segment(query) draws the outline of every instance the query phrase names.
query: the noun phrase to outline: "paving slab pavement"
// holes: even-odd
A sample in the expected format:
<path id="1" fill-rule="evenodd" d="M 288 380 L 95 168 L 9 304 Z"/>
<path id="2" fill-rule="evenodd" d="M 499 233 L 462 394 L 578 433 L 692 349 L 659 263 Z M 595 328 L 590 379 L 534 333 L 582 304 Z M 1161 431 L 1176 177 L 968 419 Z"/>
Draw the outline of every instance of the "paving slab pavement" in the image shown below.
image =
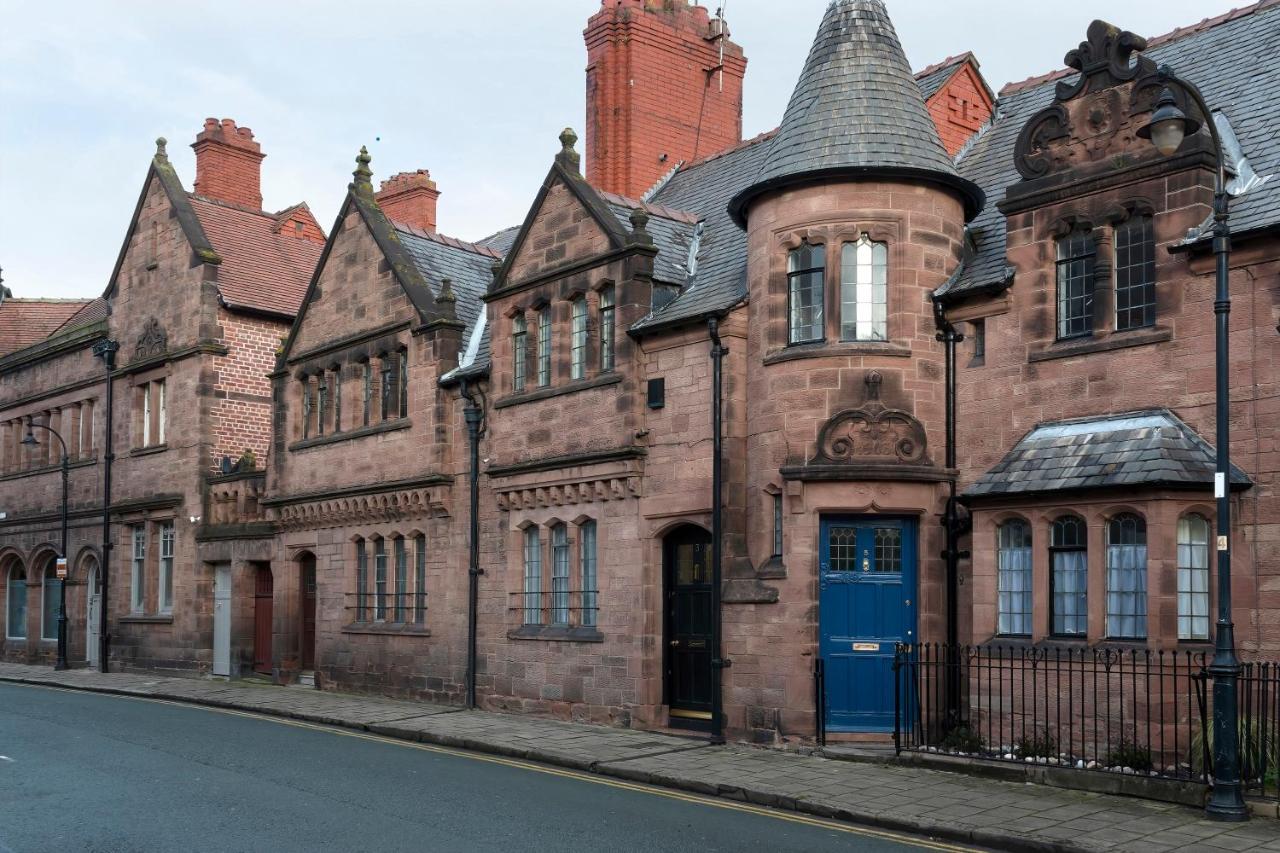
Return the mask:
<path id="1" fill-rule="evenodd" d="M 334 692 L 204 679 L 74 669 L 57 673 L 45 667 L 0 662 L 0 681 L 54 686 L 230 708 L 367 731 L 381 735 L 527 759 L 638 782 L 723 797 L 857 823 L 1004 850 L 1025 851 L 1280 851 L 1280 821 L 1260 817 L 1242 825 L 1206 821 L 1201 811 L 1180 805 L 989 779 L 918 767 L 853 762 L 738 744 L 715 746 L 696 738 Z"/>

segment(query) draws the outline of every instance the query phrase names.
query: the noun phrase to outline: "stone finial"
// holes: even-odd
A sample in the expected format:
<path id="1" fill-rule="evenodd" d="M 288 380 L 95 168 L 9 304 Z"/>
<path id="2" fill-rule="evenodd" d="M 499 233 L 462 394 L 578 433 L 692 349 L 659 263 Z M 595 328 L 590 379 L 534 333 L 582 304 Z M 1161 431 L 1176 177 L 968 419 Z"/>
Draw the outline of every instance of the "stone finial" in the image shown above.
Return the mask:
<path id="1" fill-rule="evenodd" d="M 362 145 L 359 153 L 356 158 L 357 166 L 353 173 L 354 179 L 354 183 L 357 189 L 371 193 L 373 192 L 372 184 L 371 180 L 372 172 L 369 166 L 371 159 L 366 147 Z"/>
<path id="2" fill-rule="evenodd" d="M 156 139 L 156 151 L 155 156 L 160 159 L 167 159 L 167 153 L 166 149 L 167 141 L 165 137 L 161 136 Z"/>
<path id="3" fill-rule="evenodd" d="M 650 244 L 654 241 L 645 228 L 650 219 L 650 215 L 642 208 L 638 207 L 632 210 L 629 216 L 629 220 L 632 228 L 632 233 L 631 238 L 633 242 Z"/>
<path id="4" fill-rule="evenodd" d="M 441 282 L 439 294 L 436 298 L 437 303 L 456 303 L 457 299 L 456 295 L 452 287 L 451 279 L 445 277 Z"/>
<path id="5" fill-rule="evenodd" d="M 570 127 L 566 127 L 559 136 L 562 147 L 556 158 L 556 162 L 576 174 L 580 174 L 580 156 L 573 147 L 578 140 L 576 132 Z"/>
<path id="6" fill-rule="evenodd" d="M 495 260 L 491 265 L 492 280 L 495 282 L 499 279 L 503 266 L 503 262 L 500 260 Z"/>

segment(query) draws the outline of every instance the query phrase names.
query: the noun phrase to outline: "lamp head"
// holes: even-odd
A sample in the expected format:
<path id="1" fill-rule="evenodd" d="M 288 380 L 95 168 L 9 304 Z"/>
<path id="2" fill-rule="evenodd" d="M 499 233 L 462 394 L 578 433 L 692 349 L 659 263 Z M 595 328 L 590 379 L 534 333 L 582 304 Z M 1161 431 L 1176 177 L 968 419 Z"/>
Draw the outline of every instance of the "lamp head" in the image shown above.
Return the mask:
<path id="1" fill-rule="evenodd" d="M 20 443 L 27 446 L 38 446 L 39 443 L 34 434 L 31 420 L 28 418 L 26 433 Z"/>
<path id="2" fill-rule="evenodd" d="M 1165 156 L 1170 156 L 1178 150 L 1186 136 L 1193 134 L 1199 129 L 1201 123 L 1187 116 L 1178 106 L 1171 90 L 1167 86 L 1162 88 L 1154 110 L 1147 124 L 1137 130 L 1137 136 L 1151 141 L 1158 151 Z"/>

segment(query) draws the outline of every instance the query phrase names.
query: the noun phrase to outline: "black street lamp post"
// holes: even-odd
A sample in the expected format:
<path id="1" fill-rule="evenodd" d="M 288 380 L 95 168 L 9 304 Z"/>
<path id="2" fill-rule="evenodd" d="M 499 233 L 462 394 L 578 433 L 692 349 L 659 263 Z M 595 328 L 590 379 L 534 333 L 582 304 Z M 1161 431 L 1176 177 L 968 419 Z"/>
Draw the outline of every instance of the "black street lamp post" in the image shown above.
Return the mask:
<path id="1" fill-rule="evenodd" d="M 1138 130 L 1138 136 L 1149 139 L 1164 156 L 1175 154 L 1185 137 L 1198 131 L 1201 122 L 1186 115 L 1179 107 L 1170 87 L 1177 87 L 1192 100 L 1207 125 L 1217 165 L 1213 207 L 1213 247 L 1216 263 L 1215 326 L 1216 458 L 1215 489 L 1217 525 L 1217 561 L 1218 599 L 1214 655 L 1208 670 L 1213 679 L 1213 793 L 1205 811 L 1213 819 L 1239 821 L 1249 818 L 1241 783 L 1238 719 L 1238 680 L 1241 668 L 1235 650 L 1231 594 L 1230 546 L 1231 538 L 1229 414 L 1229 326 L 1230 304 L 1229 275 L 1230 239 L 1225 163 L 1220 138 L 1210 110 L 1197 86 L 1176 76 L 1169 66 L 1161 66 L 1156 74 L 1163 87 L 1148 124 Z"/>
<path id="2" fill-rule="evenodd" d="M 21 443 L 28 446 L 39 446 L 32 429 L 41 428 L 57 439 L 61 448 L 61 478 L 62 492 L 61 515 L 61 537 L 60 558 L 67 566 L 68 554 L 68 495 L 69 459 L 65 442 L 59 433 L 45 424 L 38 424 L 28 417 L 27 422 L 27 431 Z M 62 576 L 59 580 L 59 605 L 57 621 L 57 655 L 54 670 L 64 670 L 68 668 L 67 651 L 66 578 Z"/>

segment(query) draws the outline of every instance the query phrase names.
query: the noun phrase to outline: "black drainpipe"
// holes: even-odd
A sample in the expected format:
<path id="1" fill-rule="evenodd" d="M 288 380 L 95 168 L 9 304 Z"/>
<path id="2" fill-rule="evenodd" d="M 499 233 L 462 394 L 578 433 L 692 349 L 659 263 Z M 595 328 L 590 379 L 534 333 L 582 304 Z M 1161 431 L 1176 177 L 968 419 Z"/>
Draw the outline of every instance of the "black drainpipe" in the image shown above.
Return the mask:
<path id="1" fill-rule="evenodd" d="M 462 378 L 459 394 L 466 400 L 464 415 L 468 433 L 470 460 L 469 467 L 469 538 L 468 603 L 467 690 L 467 707 L 472 710 L 476 707 L 478 591 L 479 577 L 483 572 L 479 565 L 479 528 L 478 517 L 479 495 L 479 441 L 482 433 L 483 409 L 474 390 L 468 384 L 467 379 Z"/>
<path id="2" fill-rule="evenodd" d="M 94 355 L 103 359 L 106 373 L 105 404 L 105 431 L 103 453 L 102 540 L 99 574 L 101 586 L 99 625 L 99 672 L 107 673 L 110 643 L 109 624 L 109 586 L 112 546 L 110 516 L 112 465 L 115 457 L 113 450 L 113 375 L 118 344 L 115 340 L 106 339 L 96 343 L 93 349 Z"/>
<path id="3" fill-rule="evenodd" d="M 719 334 L 719 318 L 713 316 L 708 319 L 708 329 L 712 344 L 711 350 L 713 387 L 712 394 L 713 463 L 712 468 L 712 548 L 711 558 L 712 580 L 712 688 L 712 743 L 723 744 L 722 675 L 731 662 L 722 658 L 721 650 L 722 618 L 722 551 L 723 529 L 722 506 L 723 474 L 722 383 L 722 360 L 729 350 L 722 344 Z"/>
<path id="4" fill-rule="evenodd" d="M 942 554 L 946 565 L 947 609 L 946 711 L 948 726 L 953 727 L 960 723 L 960 700 L 961 690 L 958 651 L 958 607 L 959 561 L 969 557 L 969 552 L 959 550 L 959 538 L 970 529 L 968 515 L 962 517 L 959 511 L 956 476 L 952 473 L 948 480 L 948 497 L 942 522 L 946 538 L 945 549 Z M 946 317 L 942 302 L 934 298 L 935 322 L 938 329 L 936 337 L 945 346 L 945 465 L 949 473 L 957 468 L 956 448 L 956 397 L 957 373 L 956 356 L 957 346 L 965 338 Z"/>

